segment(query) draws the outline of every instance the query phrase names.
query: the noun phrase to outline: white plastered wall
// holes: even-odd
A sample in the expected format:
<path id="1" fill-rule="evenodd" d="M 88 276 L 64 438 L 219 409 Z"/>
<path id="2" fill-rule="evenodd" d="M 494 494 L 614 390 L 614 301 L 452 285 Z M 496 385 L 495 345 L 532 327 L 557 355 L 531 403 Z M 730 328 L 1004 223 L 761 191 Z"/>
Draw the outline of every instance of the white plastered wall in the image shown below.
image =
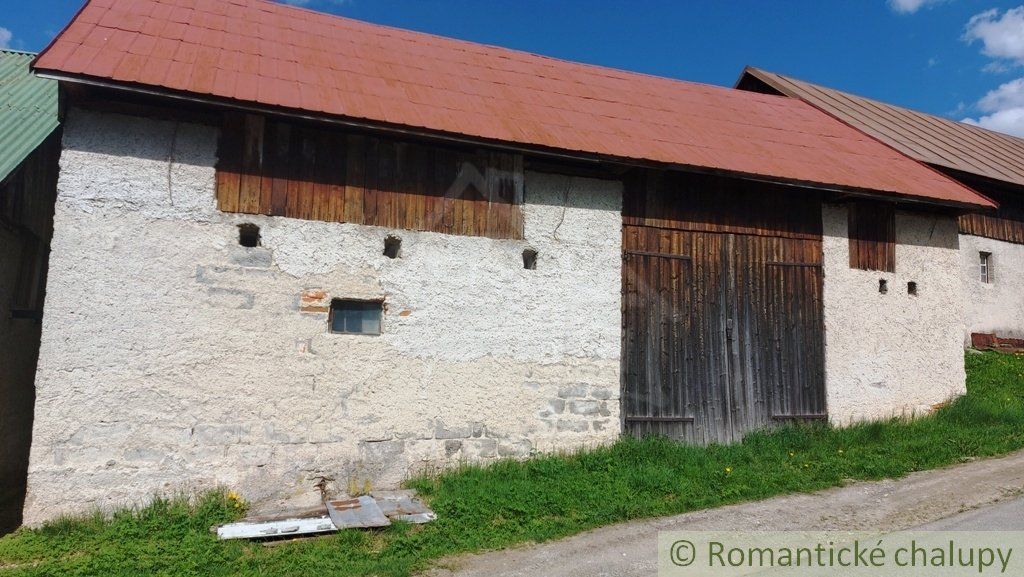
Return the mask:
<path id="1" fill-rule="evenodd" d="M 37 404 L 25 515 L 28 523 L 94 507 L 109 508 L 145 500 L 155 493 L 228 485 L 256 501 L 312 494 L 318 477 L 331 477 L 342 491 L 349 480 L 390 487 L 421 468 L 604 443 L 617 438 L 620 340 L 621 184 L 528 172 L 526 179 L 525 241 L 497 240 L 268 217 L 222 214 L 215 209 L 216 128 L 73 110 L 66 123 L 37 389 Z M 320 289 L 332 297 L 385 298 L 386 310 L 381 337 L 328 334 L 326 314 L 300 311 L 300 294 Z M 260 225 L 262 248 L 239 247 L 237 223 Z M 402 238 L 401 259 L 383 257 L 383 239 L 390 233 Z M 521 255 L 527 245 L 540 253 L 536 270 L 524 270 Z"/>
<path id="2" fill-rule="evenodd" d="M 949 216 L 898 211 L 896 215 L 896 260 L 894 273 L 858 270 L 850 268 L 847 211 L 843 205 L 824 205 L 823 214 L 824 290 L 827 394 L 830 419 L 839 424 L 897 416 L 921 415 L 931 411 L 934 406 L 966 392 L 962 345 L 964 310 L 956 218 Z M 917 282 L 918 295 L 908 295 L 908 282 Z M 879 279 L 887 280 L 888 294 L 879 293 Z"/>
<path id="3" fill-rule="evenodd" d="M 961 262 L 967 321 L 964 342 L 970 345 L 970 333 L 987 333 L 1006 338 L 1024 339 L 1024 245 L 969 235 L 960 235 Z M 991 271 L 992 283 L 982 283 L 980 272 L 980 252 L 991 253 Z"/>

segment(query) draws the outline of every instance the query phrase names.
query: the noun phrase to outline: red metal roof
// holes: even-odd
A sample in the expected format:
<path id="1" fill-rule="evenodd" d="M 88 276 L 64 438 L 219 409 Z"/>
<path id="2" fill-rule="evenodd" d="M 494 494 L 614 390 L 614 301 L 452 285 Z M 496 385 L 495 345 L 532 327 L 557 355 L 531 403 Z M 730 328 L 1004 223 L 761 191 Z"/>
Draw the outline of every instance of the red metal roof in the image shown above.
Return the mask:
<path id="1" fill-rule="evenodd" d="M 759 94 L 626 72 L 371 24 L 260 0 L 91 0 L 34 63 L 38 71 L 151 87 L 327 115 L 369 120 L 506 142 L 621 158 L 715 169 L 782 180 L 882 192 L 925 200 L 992 207 L 988 199 L 797 99 Z"/>

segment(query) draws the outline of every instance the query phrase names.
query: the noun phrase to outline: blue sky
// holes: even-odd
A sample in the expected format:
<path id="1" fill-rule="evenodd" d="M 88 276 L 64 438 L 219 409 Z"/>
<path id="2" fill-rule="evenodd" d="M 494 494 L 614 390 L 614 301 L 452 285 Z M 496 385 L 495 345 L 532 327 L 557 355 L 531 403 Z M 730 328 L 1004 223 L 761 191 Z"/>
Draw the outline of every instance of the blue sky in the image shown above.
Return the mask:
<path id="1" fill-rule="evenodd" d="M 1024 135 L 1024 11 L 1023 1 L 971 0 L 723 0 L 658 1 L 422 0 L 290 0 L 305 7 L 380 23 L 530 51 L 557 57 L 721 85 L 731 85 L 747 63 L 901 105 L 958 119 L 973 118 L 992 128 Z M 77 0 L 18 0 L 0 15 L 0 44 L 23 50 L 41 50 L 82 4 Z"/>

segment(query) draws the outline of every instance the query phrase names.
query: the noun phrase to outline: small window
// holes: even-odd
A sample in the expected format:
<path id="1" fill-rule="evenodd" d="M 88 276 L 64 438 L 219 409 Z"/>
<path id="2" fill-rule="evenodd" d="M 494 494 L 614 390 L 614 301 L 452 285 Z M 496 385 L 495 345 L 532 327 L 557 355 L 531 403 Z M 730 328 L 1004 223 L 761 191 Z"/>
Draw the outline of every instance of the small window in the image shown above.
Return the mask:
<path id="1" fill-rule="evenodd" d="M 257 225 L 248 223 L 238 225 L 239 233 L 239 244 L 244 247 L 251 248 L 260 246 L 261 240 L 260 230 Z"/>
<path id="2" fill-rule="evenodd" d="M 918 294 L 918 287 L 916 282 L 910 281 L 907 285 L 907 289 L 908 295 L 915 296 Z"/>
<path id="3" fill-rule="evenodd" d="M 879 293 L 883 294 L 887 294 L 888 290 L 887 284 L 887 280 L 885 279 L 879 279 Z"/>
<path id="4" fill-rule="evenodd" d="M 980 262 L 980 279 L 982 283 L 993 283 L 992 254 L 988 252 L 979 252 Z"/>
<path id="5" fill-rule="evenodd" d="M 383 301 L 365 301 L 334 299 L 331 303 L 329 318 L 329 328 L 331 333 L 346 334 L 381 335 L 381 322 L 383 307 Z"/>
<path id="6" fill-rule="evenodd" d="M 531 270 L 536 270 L 537 264 L 537 258 L 538 254 L 536 250 L 528 248 L 522 252 L 523 263 L 524 269 Z"/>

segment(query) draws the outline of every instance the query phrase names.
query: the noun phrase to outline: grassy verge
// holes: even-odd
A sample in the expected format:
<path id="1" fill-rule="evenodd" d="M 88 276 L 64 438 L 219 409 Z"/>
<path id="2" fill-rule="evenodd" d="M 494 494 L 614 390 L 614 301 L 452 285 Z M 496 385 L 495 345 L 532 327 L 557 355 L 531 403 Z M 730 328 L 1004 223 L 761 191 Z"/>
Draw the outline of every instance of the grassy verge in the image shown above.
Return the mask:
<path id="1" fill-rule="evenodd" d="M 209 494 L 193 500 L 158 501 L 143 510 L 122 512 L 109 519 L 98 516 L 57 522 L 37 530 L 24 530 L 0 539 L 0 575 L 207 575 L 407 575 L 443 555 L 503 547 L 527 541 L 542 541 L 625 520 L 676 513 L 793 492 L 811 491 L 841 484 L 850 479 L 880 479 L 1024 448 L 1024 358 L 987 353 L 967 356 L 969 394 L 931 416 L 911 421 L 896 420 L 841 429 L 825 427 L 794 427 L 748 436 L 741 445 L 692 448 L 656 439 L 620 441 L 614 445 L 567 456 L 547 456 L 523 462 L 505 461 L 486 468 L 470 467 L 435 477 L 415 479 L 409 483 L 429 499 L 440 518 L 433 524 L 415 527 L 401 525 L 378 531 L 345 531 L 329 537 L 285 543 L 272 548 L 246 542 L 217 542 L 208 527 L 241 516 L 239 504 L 227 494 Z"/>

